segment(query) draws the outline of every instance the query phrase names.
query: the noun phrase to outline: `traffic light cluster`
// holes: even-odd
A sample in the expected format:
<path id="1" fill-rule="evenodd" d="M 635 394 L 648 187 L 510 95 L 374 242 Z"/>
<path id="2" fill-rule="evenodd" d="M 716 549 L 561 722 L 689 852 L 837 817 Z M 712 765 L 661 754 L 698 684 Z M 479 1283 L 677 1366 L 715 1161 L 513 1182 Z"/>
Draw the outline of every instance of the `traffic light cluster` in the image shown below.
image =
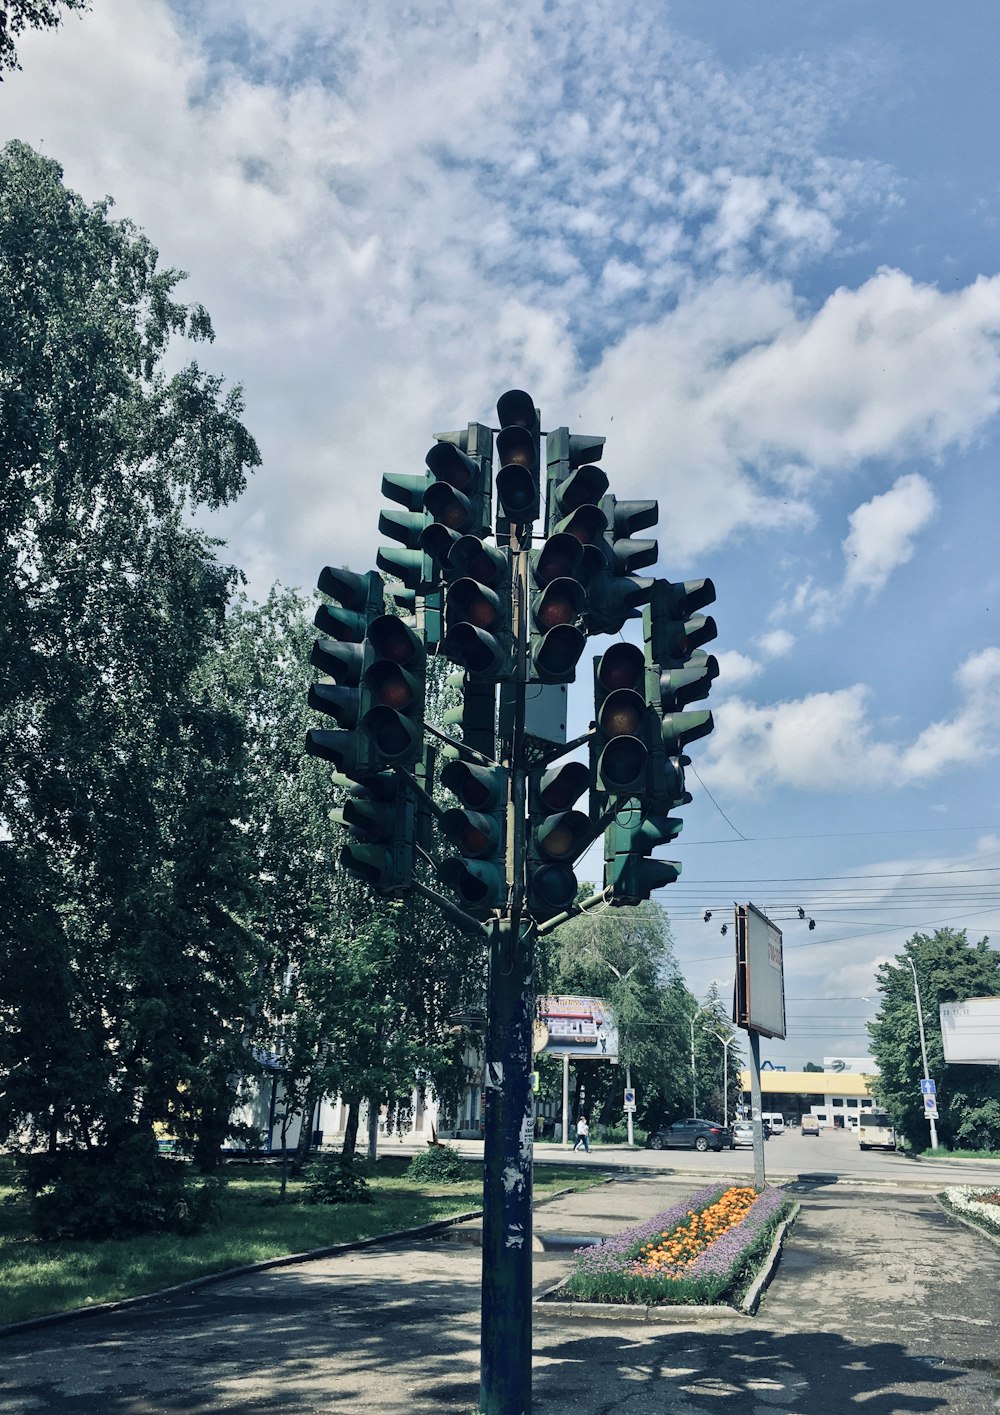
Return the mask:
<path id="1" fill-rule="evenodd" d="M 578 891 L 575 864 L 602 832 L 605 836 L 605 887 L 612 903 L 635 903 L 678 876 L 679 866 L 653 857 L 682 827 L 669 813 L 690 800 L 684 785 L 685 747 L 712 730 L 711 713 L 691 706 L 707 695 L 719 665 L 701 646 L 715 636 L 715 622 L 698 612 L 715 598 L 710 580 L 676 584 L 640 574 L 658 558 L 656 541 L 640 535 L 657 524 L 656 500 L 618 500 L 601 465 L 605 438 L 555 429 L 544 436 L 532 397 L 511 389 L 497 403 L 497 430 L 473 422 L 460 432 L 437 434 L 422 472 L 385 475 L 379 529 L 389 542 L 378 550 L 377 570 L 364 575 L 327 568 L 318 585 L 328 599 L 317 611 L 318 638 L 311 659 L 321 675 L 310 690 L 309 703 L 337 726 L 308 733 L 307 751 L 332 762 L 346 793 L 336 817 L 350 834 L 341 856 L 345 866 L 385 893 L 405 893 L 414 883 L 415 840 L 467 914 L 483 920 L 511 904 L 507 834 L 525 804 L 511 800 L 512 763 L 497 761 L 497 689 L 501 716 L 525 683 L 556 685 L 573 682 L 589 636 L 619 634 L 631 620 L 643 620 L 643 645 L 615 642 L 594 663 L 594 715 L 588 759 L 527 770 L 526 905 L 535 920 L 549 919 L 571 907 Z M 441 654 L 458 669 L 448 680 L 458 699 L 443 718 L 446 763 L 439 778 L 458 803 L 445 810 L 435 805 L 436 837 L 430 828 L 434 762 L 425 745 L 425 675 L 427 654 Z M 387 612 L 387 592 L 401 613 Z M 497 505 L 493 519 L 494 461 Z"/>

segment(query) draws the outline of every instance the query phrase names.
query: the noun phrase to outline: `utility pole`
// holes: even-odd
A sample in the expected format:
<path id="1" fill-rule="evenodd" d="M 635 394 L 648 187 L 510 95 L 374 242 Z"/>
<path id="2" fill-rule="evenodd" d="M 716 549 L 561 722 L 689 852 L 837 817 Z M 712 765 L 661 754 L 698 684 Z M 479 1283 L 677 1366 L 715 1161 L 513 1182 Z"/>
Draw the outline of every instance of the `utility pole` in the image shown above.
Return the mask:
<path id="1" fill-rule="evenodd" d="M 917 974 L 913 960 L 907 954 L 907 960 L 912 972 L 919 1033 L 924 1080 L 929 1083 L 930 1079 L 928 1064 L 923 1016 Z M 928 1117 L 932 1150 L 936 1149 L 938 1145 L 936 1119 L 932 1112 Z"/>
<path id="2" fill-rule="evenodd" d="M 484 1075 L 485 1103 L 480 1415 L 531 1415 L 531 1368 L 534 953 L 536 941 L 575 916 L 599 908 L 636 905 L 679 877 L 679 863 L 654 859 L 653 850 L 675 838 L 682 824 L 668 813 L 688 803 L 685 747 L 712 730 L 711 712 L 687 707 L 707 696 L 719 666 L 700 646 L 716 636 L 715 621 L 696 612 L 716 598 L 711 580 L 673 583 L 636 574 L 659 558 L 656 541 L 635 537 L 658 520 L 656 501 L 618 501 L 600 463 L 605 440 L 559 428 L 545 434 L 531 395 L 515 388 L 497 400 L 498 429 L 477 423 L 436 435 L 423 472 L 384 475 L 380 532 L 398 544 L 379 547 L 375 571 L 322 570 L 312 663 L 320 675 L 309 689 L 309 704 L 337 725 L 307 733 L 306 751 L 332 763 L 344 796 L 334 819 L 346 830 L 338 865 L 385 899 L 416 893 L 485 944 L 488 960 Z M 594 725 L 574 741 L 533 735 L 526 705 L 542 685 L 572 683 L 589 636 L 618 637 L 628 620 L 642 618 L 643 646 L 617 641 L 594 661 Z M 460 670 L 448 680 L 462 702 L 437 724 L 426 721 L 426 659 L 442 655 Z M 604 836 L 604 888 L 582 902 L 574 864 Z M 458 800 L 446 810 L 436 798 L 437 783 Z M 544 532 L 535 546 L 534 525 L 541 517 Z"/>

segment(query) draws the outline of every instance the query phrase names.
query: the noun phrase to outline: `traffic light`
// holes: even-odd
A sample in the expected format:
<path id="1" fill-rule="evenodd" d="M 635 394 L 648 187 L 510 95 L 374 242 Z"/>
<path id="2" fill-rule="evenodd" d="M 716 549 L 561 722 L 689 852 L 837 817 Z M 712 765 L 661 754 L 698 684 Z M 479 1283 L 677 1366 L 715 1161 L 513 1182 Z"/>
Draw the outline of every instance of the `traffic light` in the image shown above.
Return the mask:
<path id="1" fill-rule="evenodd" d="M 377 768 L 393 765 L 412 766 L 422 757 L 425 690 L 425 652 L 419 636 L 395 615 L 383 615 L 373 621 L 368 629 L 365 665 L 360 687 L 360 730 L 369 742 L 369 758 Z"/>
<path id="2" fill-rule="evenodd" d="M 656 540 L 634 538 L 637 531 L 656 525 L 659 504 L 654 500 L 640 501 L 619 501 L 614 495 L 606 495 L 599 504 L 607 523 L 603 545 L 604 563 L 592 577 L 589 587 L 588 632 L 595 634 L 617 634 L 629 618 L 637 617 L 640 606 L 647 602 L 653 583 L 652 579 L 636 576 L 636 571 L 655 562 L 657 558 Z"/>
<path id="3" fill-rule="evenodd" d="M 591 759 L 591 788 L 598 803 L 609 797 L 643 797 L 648 786 L 650 711 L 646 697 L 646 663 L 642 650 L 626 641 L 611 646 L 604 655 L 594 661 L 595 689 L 595 723 L 590 745 Z"/>
<path id="4" fill-rule="evenodd" d="M 380 545 L 376 559 L 377 566 L 408 589 L 411 597 L 431 591 L 439 579 L 432 557 L 420 542 L 432 518 L 423 508 L 423 499 L 431 482 L 429 473 L 416 474 L 385 474 L 382 479 L 382 494 L 404 508 L 401 512 L 390 508 L 380 512 L 378 527 L 379 533 L 400 543 L 400 548 Z"/>
<path id="5" fill-rule="evenodd" d="M 579 574 L 584 552 L 579 538 L 569 533 L 558 533 L 548 538 L 540 550 L 530 552 L 531 591 L 530 608 L 530 678 L 541 683 L 568 683 L 574 681 L 576 666 L 587 643 L 583 626 L 588 594 Z"/>
<path id="6" fill-rule="evenodd" d="M 458 797 L 460 806 L 443 812 L 442 829 L 459 853 L 443 862 L 439 868 L 441 879 L 457 893 L 467 913 L 481 920 L 504 904 L 506 897 L 505 853 L 505 832 L 508 791 L 508 774 L 503 767 L 475 765 L 460 759 L 447 762 L 441 773 L 441 783 Z"/>
<path id="7" fill-rule="evenodd" d="M 649 603 L 644 611 L 644 637 L 647 661 L 652 674 L 658 675 L 655 700 L 662 716 L 662 741 L 668 758 L 680 756 L 686 745 L 709 734 L 715 725 L 709 710 L 686 710 L 688 705 L 706 697 L 720 669 L 715 657 L 701 651 L 701 645 L 717 636 L 715 621 L 696 612 L 715 600 L 714 584 L 708 579 L 675 584 L 661 579 L 654 582 Z"/>
<path id="8" fill-rule="evenodd" d="M 309 686 L 308 706 L 333 718 L 341 731 L 309 729 L 306 739 L 306 753 L 332 762 L 349 779 L 360 780 L 375 770 L 368 736 L 358 728 L 363 706 L 361 682 L 369 657 L 368 628 L 384 611 L 384 586 L 376 570 L 362 574 L 326 567 L 319 577 L 318 588 L 338 604 L 320 604 L 313 620 L 324 636 L 315 643 L 310 660 L 332 681 L 319 681 Z"/>
<path id="9" fill-rule="evenodd" d="M 461 704 L 443 712 L 442 725 L 450 731 L 460 729 L 463 744 L 491 760 L 495 755 L 495 744 L 496 692 L 494 683 L 467 679 L 464 672 L 448 675 L 447 686 L 461 692 Z"/>
<path id="10" fill-rule="evenodd" d="M 451 551 L 451 567 L 459 575 L 447 587 L 445 606 L 445 632 L 441 650 L 449 660 L 465 668 L 473 678 L 494 682 L 512 677 L 514 652 L 511 615 L 510 557 L 508 550 L 489 545 L 474 535 L 460 538 Z"/>
<path id="11" fill-rule="evenodd" d="M 500 428 L 496 441 L 496 447 L 501 466 L 496 478 L 498 499 L 504 514 L 511 524 L 529 525 L 539 516 L 540 502 L 539 469 L 540 434 L 537 414 L 532 397 L 521 390 L 511 390 L 502 395 L 496 404 Z"/>
<path id="12" fill-rule="evenodd" d="M 607 473 L 593 464 L 601 459 L 605 442 L 605 437 L 571 434 L 566 427 L 551 431 L 546 438 L 547 492 L 545 526 L 549 537 L 565 527 L 559 525 L 581 507 L 598 506 L 608 489 Z M 602 533 L 607 524 L 606 518 L 601 527 Z"/>
<path id="13" fill-rule="evenodd" d="M 587 765 L 578 761 L 571 761 L 543 773 L 534 772 L 529 778 L 527 837 L 527 896 L 529 908 L 536 922 L 542 922 L 565 910 L 576 898 L 578 882 L 572 866 L 594 839 L 594 830 L 589 816 L 572 808 L 587 787 L 590 775 Z"/>
<path id="14" fill-rule="evenodd" d="M 412 886 L 415 825 L 415 805 L 413 797 L 405 782 L 393 771 L 368 776 L 363 784 L 353 786 L 333 813 L 334 820 L 350 831 L 350 837 L 341 850 L 340 863 L 343 868 L 383 894 L 403 894 Z M 349 778 L 335 777 L 340 785 L 350 786 Z"/>
<path id="15" fill-rule="evenodd" d="M 610 903 L 615 906 L 634 905 L 649 899 L 653 891 L 676 882 L 681 872 L 681 863 L 650 858 L 653 849 L 674 839 L 682 827 L 682 822 L 671 817 L 644 814 L 641 805 L 634 800 L 624 804 L 605 833 L 604 885 L 610 896 Z"/>
<path id="16" fill-rule="evenodd" d="M 421 534 L 421 545 L 445 570 L 449 567 L 451 548 L 459 537 L 469 535 L 481 538 L 490 533 L 492 516 L 492 433 L 481 424 L 471 424 L 463 434 L 442 434 L 425 459 L 433 479 L 423 492 L 422 505 L 431 519 Z"/>

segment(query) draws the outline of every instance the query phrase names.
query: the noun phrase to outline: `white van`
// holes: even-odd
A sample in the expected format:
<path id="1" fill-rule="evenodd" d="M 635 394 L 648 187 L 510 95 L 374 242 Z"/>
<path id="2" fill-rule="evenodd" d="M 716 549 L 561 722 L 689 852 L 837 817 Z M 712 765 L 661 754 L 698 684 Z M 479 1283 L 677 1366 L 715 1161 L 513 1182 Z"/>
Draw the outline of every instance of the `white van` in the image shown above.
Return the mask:
<path id="1" fill-rule="evenodd" d="M 762 1120 L 769 1123 L 772 1134 L 783 1134 L 785 1130 L 785 1123 L 783 1114 L 779 1113 L 766 1112 L 762 1112 Z"/>

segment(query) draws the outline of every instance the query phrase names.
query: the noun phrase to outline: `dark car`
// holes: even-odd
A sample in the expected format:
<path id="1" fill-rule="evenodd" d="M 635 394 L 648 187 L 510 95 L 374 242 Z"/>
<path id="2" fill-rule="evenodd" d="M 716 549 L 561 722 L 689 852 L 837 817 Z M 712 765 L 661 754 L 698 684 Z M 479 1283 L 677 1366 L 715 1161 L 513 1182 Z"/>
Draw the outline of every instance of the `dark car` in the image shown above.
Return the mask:
<path id="1" fill-rule="evenodd" d="M 676 1148 L 693 1148 L 701 1153 L 711 1149 L 718 1152 L 725 1148 L 735 1148 L 731 1131 L 719 1123 L 709 1120 L 692 1118 L 680 1121 L 650 1133 L 646 1146 L 653 1149 Z"/>

